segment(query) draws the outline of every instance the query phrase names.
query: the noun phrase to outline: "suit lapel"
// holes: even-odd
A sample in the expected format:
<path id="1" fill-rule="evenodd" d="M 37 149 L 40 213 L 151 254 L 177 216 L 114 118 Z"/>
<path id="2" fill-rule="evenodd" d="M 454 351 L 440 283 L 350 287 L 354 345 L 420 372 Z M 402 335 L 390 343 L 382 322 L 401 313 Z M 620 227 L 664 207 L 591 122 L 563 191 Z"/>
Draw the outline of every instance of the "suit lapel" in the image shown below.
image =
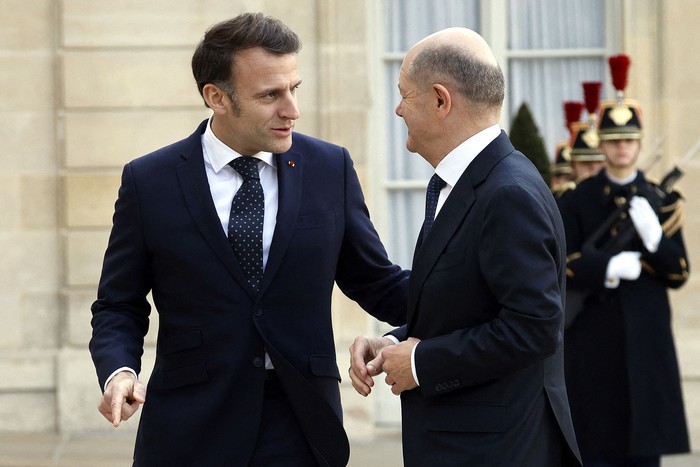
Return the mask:
<path id="1" fill-rule="evenodd" d="M 409 326 L 415 314 L 417 305 L 421 290 L 435 263 L 462 223 L 476 200 L 475 188 L 485 180 L 488 174 L 499 161 L 514 150 L 505 133 L 502 133 L 492 142 L 473 160 L 459 179 L 441 209 L 433 225 L 428 238 L 424 242 L 417 241 L 409 284 L 408 312 Z"/>
<path id="2" fill-rule="evenodd" d="M 186 205 L 201 234 L 236 279 L 252 296 L 256 295 L 248 285 L 247 281 L 236 259 L 226 235 L 221 231 L 219 219 L 212 201 L 204 166 L 201 142 L 201 135 L 206 127 L 206 120 L 188 140 L 188 145 L 181 155 L 183 162 L 176 168 Z M 278 180 L 278 209 L 276 225 L 264 274 L 259 293 L 262 294 L 271 282 L 279 268 L 292 236 L 296 219 L 300 210 L 303 174 L 303 156 L 292 148 L 287 153 L 275 154 Z"/>
<path id="3" fill-rule="evenodd" d="M 423 284 L 431 272 L 434 264 L 468 213 L 475 200 L 474 189 L 466 171 L 456 184 L 435 220 L 429 235 L 423 242 L 418 242 L 415 251 L 409 285 L 408 311 L 409 323 L 414 313 Z"/>
<path id="4" fill-rule="evenodd" d="M 180 155 L 184 161 L 176 167 L 177 174 L 187 208 L 201 235 L 239 283 L 248 290 L 247 282 L 237 262 L 229 241 L 221 229 L 221 225 L 213 203 L 204 165 L 201 141 L 201 135 L 207 126 L 205 120 L 194 134 L 188 138 L 187 146 Z"/>
<path id="5" fill-rule="evenodd" d="M 301 204 L 302 184 L 304 167 L 302 154 L 298 152 L 292 147 L 288 152 L 275 155 L 276 160 L 278 183 L 278 210 L 276 224 L 260 290 L 261 295 L 266 290 L 276 274 L 291 240 Z"/>

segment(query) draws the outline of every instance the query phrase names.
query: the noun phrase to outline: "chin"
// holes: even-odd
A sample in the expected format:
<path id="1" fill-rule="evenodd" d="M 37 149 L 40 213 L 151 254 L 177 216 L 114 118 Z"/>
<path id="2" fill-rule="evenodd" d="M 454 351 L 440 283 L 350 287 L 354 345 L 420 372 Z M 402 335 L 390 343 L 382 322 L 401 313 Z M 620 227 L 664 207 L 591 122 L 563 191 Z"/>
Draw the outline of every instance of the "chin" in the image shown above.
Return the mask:
<path id="1" fill-rule="evenodd" d="M 274 154 L 279 154 L 287 152 L 290 149 L 292 145 L 291 139 L 288 143 L 282 144 L 276 144 L 273 149 L 269 150 Z"/>

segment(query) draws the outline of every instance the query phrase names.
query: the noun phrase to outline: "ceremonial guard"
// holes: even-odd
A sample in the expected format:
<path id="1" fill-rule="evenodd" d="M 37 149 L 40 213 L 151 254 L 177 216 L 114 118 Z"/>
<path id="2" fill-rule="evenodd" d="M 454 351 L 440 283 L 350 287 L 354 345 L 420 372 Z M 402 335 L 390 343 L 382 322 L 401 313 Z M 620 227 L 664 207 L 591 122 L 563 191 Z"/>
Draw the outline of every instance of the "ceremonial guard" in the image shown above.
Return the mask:
<path id="1" fill-rule="evenodd" d="M 607 165 L 598 174 L 580 182 L 560 203 L 567 241 L 568 320 L 565 342 L 567 388 L 578 442 L 585 466 L 659 466 L 661 454 L 688 452 L 689 444 L 676 354 L 672 331 L 668 289 L 678 288 L 686 282 L 689 270 L 682 232 L 682 197 L 673 188 L 673 176 L 658 185 L 650 182 L 636 166 L 642 139 L 642 115 L 638 103 L 623 97 L 630 59 L 623 54 L 609 58 L 617 99 L 600 102 L 598 117 L 599 152 L 605 155 Z M 575 302 L 580 304 L 575 311 L 568 305 Z"/>
<path id="2" fill-rule="evenodd" d="M 605 159 L 598 146 L 597 121 L 597 114 L 602 82 L 582 82 L 584 97 L 584 105 L 587 111 L 586 119 L 570 122 L 571 141 L 570 139 L 572 176 L 576 184 L 589 177 L 597 174 L 604 165 Z M 575 115 L 577 107 L 575 103 L 570 103 L 567 116 L 568 119 Z M 583 109 L 578 106 L 579 116 Z"/>
<path id="3" fill-rule="evenodd" d="M 571 156 L 571 144 L 572 124 L 580 119 L 581 113 L 584 105 L 582 102 L 568 101 L 563 103 L 563 107 L 565 118 L 565 126 L 569 133 L 569 139 L 557 143 L 555 151 L 554 164 L 552 164 L 552 171 L 551 188 L 554 195 L 557 199 L 569 190 L 575 188 L 575 178 L 572 167 Z"/>
<path id="4" fill-rule="evenodd" d="M 557 144 L 555 151 L 555 158 L 554 162 L 551 166 L 552 177 L 551 178 L 550 185 L 553 195 L 557 198 L 567 191 L 575 187 L 575 184 L 572 179 L 572 171 L 570 161 L 570 153 L 571 149 L 569 146 L 568 141 L 562 141 Z"/>

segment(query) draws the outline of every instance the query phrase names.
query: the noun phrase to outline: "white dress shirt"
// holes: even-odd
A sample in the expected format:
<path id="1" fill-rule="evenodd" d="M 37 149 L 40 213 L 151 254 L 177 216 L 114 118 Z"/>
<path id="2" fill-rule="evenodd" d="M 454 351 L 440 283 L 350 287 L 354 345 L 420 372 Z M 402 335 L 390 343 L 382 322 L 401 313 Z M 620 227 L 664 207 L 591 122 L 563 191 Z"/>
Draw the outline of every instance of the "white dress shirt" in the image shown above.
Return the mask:
<path id="1" fill-rule="evenodd" d="M 202 137 L 202 143 L 205 168 L 213 201 L 225 235 L 228 235 L 228 226 L 232 201 L 235 194 L 243 183 L 243 179 L 237 171 L 227 164 L 234 159 L 243 156 L 226 145 L 216 137 L 211 129 L 211 118 Z M 264 193 L 264 199 L 263 252 L 263 271 L 266 266 L 273 234 L 275 229 L 278 206 L 278 190 L 277 169 L 273 155 L 268 152 L 261 152 L 251 156 L 261 160 L 262 164 L 258 163 L 260 180 Z"/>

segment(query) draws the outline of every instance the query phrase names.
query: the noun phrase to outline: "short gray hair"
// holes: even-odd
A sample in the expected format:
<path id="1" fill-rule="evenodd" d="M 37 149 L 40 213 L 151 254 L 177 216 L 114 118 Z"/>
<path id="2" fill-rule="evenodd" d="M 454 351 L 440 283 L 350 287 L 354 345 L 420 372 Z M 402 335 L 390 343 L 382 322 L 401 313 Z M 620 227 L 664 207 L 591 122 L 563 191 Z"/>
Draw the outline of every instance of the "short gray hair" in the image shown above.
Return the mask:
<path id="1" fill-rule="evenodd" d="M 470 103 L 482 106 L 486 109 L 500 109 L 503 103 L 505 90 L 505 79 L 499 64 L 491 64 L 476 58 L 474 54 L 464 49 L 451 44 L 427 45 L 417 53 L 409 69 L 409 74 L 413 80 L 422 85 L 427 86 L 440 81 L 455 86 L 458 93 L 467 99 Z"/>

